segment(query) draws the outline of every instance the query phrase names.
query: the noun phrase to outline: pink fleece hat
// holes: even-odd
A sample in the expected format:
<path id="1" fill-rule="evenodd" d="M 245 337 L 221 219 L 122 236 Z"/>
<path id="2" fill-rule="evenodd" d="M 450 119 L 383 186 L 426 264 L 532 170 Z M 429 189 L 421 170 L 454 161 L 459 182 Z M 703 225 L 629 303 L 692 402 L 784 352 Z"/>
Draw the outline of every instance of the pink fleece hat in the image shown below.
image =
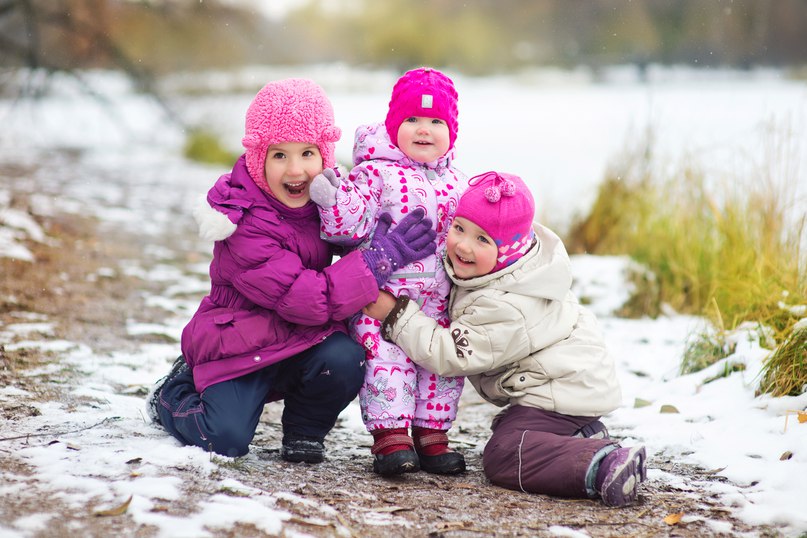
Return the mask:
<path id="1" fill-rule="evenodd" d="M 493 272 L 500 270 L 518 260 L 529 250 L 534 234 L 532 226 L 535 209 L 534 200 L 526 184 L 517 176 L 510 174 L 490 171 L 473 177 L 469 182 L 469 186 L 460 199 L 455 215 L 469 220 L 484 230 L 496 242 L 499 252 Z"/>
<path id="2" fill-rule="evenodd" d="M 458 129 L 458 109 L 457 105 L 458 95 L 451 79 L 439 71 L 428 67 L 422 67 L 405 73 L 394 85 L 385 124 L 388 133 L 393 144 L 398 146 L 397 136 L 400 125 L 407 118 L 414 116 L 438 118 L 446 122 L 449 129 L 449 149 L 453 148 Z"/>
<path id="3" fill-rule="evenodd" d="M 341 137 L 341 130 L 334 125 L 334 115 L 332 106 L 323 89 L 311 80 L 305 79 L 286 79 L 267 83 L 257 94 L 247 110 L 245 124 L 245 135 L 242 140 L 242 144 L 246 150 L 246 163 L 249 174 L 258 186 L 266 192 L 270 192 L 265 176 L 265 161 L 268 147 L 273 144 L 292 142 L 312 143 L 318 147 L 322 156 L 323 167 L 333 167 L 335 163 L 334 153 L 335 143 Z"/>

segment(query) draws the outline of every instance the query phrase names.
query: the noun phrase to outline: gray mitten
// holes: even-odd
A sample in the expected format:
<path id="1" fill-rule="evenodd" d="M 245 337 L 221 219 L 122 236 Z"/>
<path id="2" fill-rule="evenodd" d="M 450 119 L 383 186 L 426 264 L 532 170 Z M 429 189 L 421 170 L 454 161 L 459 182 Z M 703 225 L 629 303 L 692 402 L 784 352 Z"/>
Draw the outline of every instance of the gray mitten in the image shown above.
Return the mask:
<path id="1" fill-rule="evenodd" d="M 425 210 L 418 208 L 402 219 L 395 229 L 390 232 L 389 228 L 393 220 L 389 213 L 381 213 L 369 249 L 361 252 L 368 267 L 376 278 L 379 287 L 385 283 L 393 272 L 410 263 L 430 255 L 436 251 L 436 231 L 432 229 L 432 221 L 425 217 Z"/>
<path id="2" fill-rule="evenodd" d="M 327 208 L 334 206 L 336 203 L 336 196 L 341 179 L 338 174 L 338 170 L 330 168 L 325 168 L 322 173 L 318 174 L 311 183 L 309 191 L 311 200 L 320 207 Z"/>

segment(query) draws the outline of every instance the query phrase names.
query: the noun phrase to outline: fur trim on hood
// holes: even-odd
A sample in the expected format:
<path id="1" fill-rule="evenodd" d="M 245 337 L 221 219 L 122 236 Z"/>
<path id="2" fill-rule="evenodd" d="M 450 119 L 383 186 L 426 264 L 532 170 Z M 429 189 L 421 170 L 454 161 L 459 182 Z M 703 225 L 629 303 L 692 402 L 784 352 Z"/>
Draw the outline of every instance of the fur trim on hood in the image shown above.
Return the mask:
<path id="1" fill-rule="evenodd" d="M 220 241 L 226 239 L 235 232 L 237 225 L 234 223 L 224 214 L 211 207 L 206 194 L 199 197 L 192 210 L 193 216 L 199 228 L 199 237 L 207 241 Z"/>

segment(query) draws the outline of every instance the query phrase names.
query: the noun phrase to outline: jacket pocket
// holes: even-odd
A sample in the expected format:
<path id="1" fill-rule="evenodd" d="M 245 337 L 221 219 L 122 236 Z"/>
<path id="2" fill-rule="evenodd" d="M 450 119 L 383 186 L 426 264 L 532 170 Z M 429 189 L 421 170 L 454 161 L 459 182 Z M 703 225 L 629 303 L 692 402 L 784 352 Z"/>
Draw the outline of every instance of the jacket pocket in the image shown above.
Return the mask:
<path id="1" fill-rule="evenodd" d="M 481 375 L 479 380 L 480 386 L 487 398 L 493 402 L 507 400 L 524 395 L 522 391 L 514 389 L 508 381 L 517 373 L 517 366 L 504 367 Z"/>
<path id="2" fill-rule="evenodd" d="M 272 312 L 257 308 L 249 311 L 220 308 L 211 311 L 207 314 L 216 334 L 218 350 L 217 357 L 210 358 L 223 358 L 255 352 L 277 341 L 277 321 Z"/>
<path id="3" fill-rule="evenodd" d="M 228 324 L 234 320 L 234 315 L 232 311 L 221 313 L 213 316 L 213 321 L 216 326 L 222 326 Z"/>
<path id="4" fill-rule="evenodd" d="M 546 371 L 544 367 L 544 362 L 538 359 L 543 355 L 539 353 L 525 358 L 518 362 L 506 378 L 503 375 L 502 384 L 509 390 L 518 392 L 522 394 L 532 388 L 541 386 L 550 382 L 551 378 Z"/>

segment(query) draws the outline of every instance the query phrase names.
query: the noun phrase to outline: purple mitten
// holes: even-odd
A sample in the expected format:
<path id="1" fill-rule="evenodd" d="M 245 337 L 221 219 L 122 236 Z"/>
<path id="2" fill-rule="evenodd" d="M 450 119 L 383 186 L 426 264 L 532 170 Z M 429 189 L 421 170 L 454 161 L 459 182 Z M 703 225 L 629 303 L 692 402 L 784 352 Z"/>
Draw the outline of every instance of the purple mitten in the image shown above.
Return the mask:
<path id="1" fill-rule="evenodd" d="M 378 282 L 379 287 L 388 280 L 392 273 L 410 263 L 432 254 L 436 251 L 436 231 L 432 229 L 432 221 L 425 217 L 425 210 L 418 208 L 402 219 L 395 229 L 389 231 L 392 220 L 390 213 L 382 213 L 379 218 L 374 235 L 369 248 L 362 253 L 366 263 Z"/>
<path id="2" fill-rule="evenodd" d="M 325 168 L 322 173 L 315 176 L 310 186 L 309 193 L 311 200 L 320 207 L 327 208 L 334 206 L 336 203 L 336 196 L 340 182 L 340 178 L 337 171 L 331 168 Z"/>

